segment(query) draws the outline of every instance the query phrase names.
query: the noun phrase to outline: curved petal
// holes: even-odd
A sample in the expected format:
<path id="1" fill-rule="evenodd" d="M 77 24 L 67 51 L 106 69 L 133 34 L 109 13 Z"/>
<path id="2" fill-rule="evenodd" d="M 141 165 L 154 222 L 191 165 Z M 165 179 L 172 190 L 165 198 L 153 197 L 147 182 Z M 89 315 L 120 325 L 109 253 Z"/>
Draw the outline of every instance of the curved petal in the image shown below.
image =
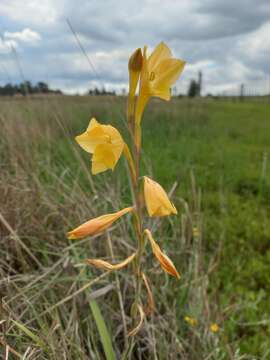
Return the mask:
<path id="1" fill-rule="evenodd" d="M 92 118 L 86 131 L 80 135 L 76 136 L 76 140 L 81 147 L 86 151 L 90 153 L 94 152 L 97 145 L 105 142 L 107 137 L 103 130 L 101 125 L 95 120 L 97 119 Z"/>
<path id="2" fill-rule="evenodd" d="M 185 62 L 181 60 L 175 59 L 166 59 L 159 64 L 155 71 L 156 75 L 156 79 L 153 82 L 155 87 L 159 87 L 160 84 L 167 84 L 167 86 L 170 86 L 174 84 L 179 77 L 183 70 L 185 65 Z"/>
<path id="3" fill-rule="evenodd" d="M 99 259 L 87 259 L 85 262 L 90 265 L 91 265 L 100 269 L 106 270 L 108 271 L 119 270 L 125 267 L 131 262 L 132 262 L 134 258 L 136 255 L 136 253 L 134 253 L 131 255 L 123 261 L 119 263 L 115 264 L 112 264 L 106 261 Z"/>
<path id="4" fill-rule="evenodd" d="M 99 173 L 108 169 L 114 169 L 118 159 L 115 157 L 112 144 L 99 144 L 98 146 L 97 144 L 92 160 L 92 173 L 95 175 Z"/>
<path id="5" fill-rule="evenodd" d="M 144 231 L 148 238 L 151 244 L 152 250 L 155 256 L 159 262 L 161 266 L 166 272 L 175 277 L 179 280 L 180 279 L 180 275 L 176 269 L 173 263 L 166 254 L 163 253 L 158 245 L 153 238 L 151 233 L 150 230 L 147 229 Z"/>
<path id="6" fill-rule="evenodd" d="M 141 306 L 141 305 L 138 304 L 137 307 L 139 311 L 140 319 L 138 323 L 135 328 L 128 333 L 128 336 L 134 336 L 138 333 L 141 328 L 142 327 L 145 316 L 145 314 Z"/>
<path id="7" fill-rule="evenodd" d="M 161 62 L 164 60 L 172 57 L 172 54 L 170 50 L 167 45 L 163 42 L 161 42 L 161 43 L 157 45 L 153 52 L 150 56 L 148 60 L 149 71 L 154 71 L 159 64 Z"/>

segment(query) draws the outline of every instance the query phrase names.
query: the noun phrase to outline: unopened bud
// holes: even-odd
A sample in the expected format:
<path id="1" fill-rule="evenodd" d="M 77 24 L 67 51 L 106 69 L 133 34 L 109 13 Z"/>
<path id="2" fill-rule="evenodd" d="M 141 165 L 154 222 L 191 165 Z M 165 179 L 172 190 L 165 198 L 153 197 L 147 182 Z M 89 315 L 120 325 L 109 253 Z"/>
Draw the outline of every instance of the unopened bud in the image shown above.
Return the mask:
<path id="1" fill-rule="evenodd" d="M 142 68 L 143 60 L 143 58 L 142 53 L 140 48 L 139 48 L 134 51 L 134 52 L 131 56 L 129 60 L 128 67 L 129 71 L 131 71 L 140 72 Z"/>

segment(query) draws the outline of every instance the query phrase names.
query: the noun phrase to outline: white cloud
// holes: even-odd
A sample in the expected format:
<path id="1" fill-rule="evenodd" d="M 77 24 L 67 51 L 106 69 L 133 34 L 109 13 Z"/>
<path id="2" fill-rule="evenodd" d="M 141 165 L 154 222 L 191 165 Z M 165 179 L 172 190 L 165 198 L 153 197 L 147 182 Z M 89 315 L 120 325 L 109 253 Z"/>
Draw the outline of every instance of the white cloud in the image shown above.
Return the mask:
<path id="1" fill-rule="evenodd" d="M 11 40 L 24 42 L 25 43 L 34 44 L 42 39 L 39 33 L 28 28 L 26 28 L 19 32 L 13 32 L 5 31 L 4 34 L 4 38 L 8 40 L 7 41 Z"/>
<path id="2" fill-rule="evenodd" d="M 33 0 L 1 0 L 0 5 L 0 15 L 7 17 L 16 22 L 27 24 L 33 24 L 37 25 L 41 27 L 51 24 L 55 22 L 59 15 L 61 15 L 61 11 L 65 4 L 65 0 L 45 0 L 41 1 Z"/>
<path id="3" fill-rule="evenodd" d="M 121 89 L 128 81 L 127 63 L 129 55 L 134 48 L 149 44 L 149 53 L 158 42 L 163 40 L 172 48 L 174 55 L 187 60 L 187 66 L 177 86 L 185 92 L 191 78 L 196 78 L 199 70 L 203 71 L 203 87 L 205 93 L 219 91 L 232 87 L 239 88 L 240 84 L 264 79 L 269 70 L 270 44 L 269 36 L 270 28 L 270 0 L 260 0 L 254 8 L 252 0 L 228 0 L 224 3 L 217 0 L 185 0 L 181 1 L 169 0 L 116 0 L 81 0 L 80 3 L 70 0 L 45 0 L 41 2 L 36 0 L 0 0 L 0 15 L 2 20 L 0 30 L 3 35 L 3 41 L 0 45 L 0 53 L 7 54 L 11 45 L 17 48 L 26 79 L 34 81 L 50 79 L 50 83 L 66 89 L 82 91 L 95 84 L 104 85 Z M 94 71 L 86 60 L 66 22 L 66 18 L 69 19 L 94 66 Z"/>
<path id="4" fill-rule="evenodd" d="M 16 49 L 18 45 L 16 41 L 12 40 L 7 40 L 4 39 L 0 40 L 0 54 L 7 54 L 11 52 L 13 47 L 15 49 Z"/>

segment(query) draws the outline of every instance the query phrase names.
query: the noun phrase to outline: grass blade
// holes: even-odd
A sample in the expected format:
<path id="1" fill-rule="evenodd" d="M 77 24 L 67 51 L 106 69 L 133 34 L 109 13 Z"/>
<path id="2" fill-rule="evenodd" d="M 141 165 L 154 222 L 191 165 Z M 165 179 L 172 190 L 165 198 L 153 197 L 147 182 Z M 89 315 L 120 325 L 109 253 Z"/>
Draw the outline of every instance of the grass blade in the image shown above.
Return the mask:
<path id="1" fill-rule="evenodd" d="M 93 300 L 89 302 L 91 310 L 95 320 L 98 330 L 103 347 L 106 356 L 106 360 L 116 360 L 116 356 L 112 345 L 112 341 L 109 332 L 102 315 L 99 307 L 96 301 L 94 300 Z"/>
<path id="2" fill-rule="evenodd" d="M 11 321 L 23 332 L 35 342 L 35 344 L 44 349 L 46 346 L 43 340 L 41 339 L 31 331 L 25 326 L 22 324 L 14 320 Z"/>

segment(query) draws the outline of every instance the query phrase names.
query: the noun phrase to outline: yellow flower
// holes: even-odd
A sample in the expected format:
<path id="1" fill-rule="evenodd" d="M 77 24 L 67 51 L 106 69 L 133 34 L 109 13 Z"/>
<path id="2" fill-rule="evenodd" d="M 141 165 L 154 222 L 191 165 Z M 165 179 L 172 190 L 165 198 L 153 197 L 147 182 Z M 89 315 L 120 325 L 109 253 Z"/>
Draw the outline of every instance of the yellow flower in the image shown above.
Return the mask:
<path id="1" fill-rule="evenodd" d="M 182 72 L 185 65 L 185 61 L 172 58 L 172 53 L 165 43 L 161 42 L 154 50 L 148 59 L 146 54 L 147 48 L 145 45 L 143 55 L 143 63 L 140 82 L 140 88 L 136 111 L 136 123 L 140 123 L 143 111 L 150 97 L 155 96 L 165 100 L 170 100 L 170 88 L 176 81 Z"/>
<path id="2" fill-rule="evenodd" d="M 68 238 L 73 240 L 74 239 L 79 239 L 88 236 L 97 234 L 104 231 L 105 230 L 109 227 L 118 219 L 125 214 L 132 211 L 134 207 L 127 207 L 115 213 L 107 214 L 90 220 L 84 223 L 67 234 Z"/>
<path id="3" fill-rule="evenodd" d="M 150 217 L 154 217 L 165 216 L 172 214 L 177 214 L 177 211 L 175 207 L 169 199 L 166 193 L 162 187 L 156 182 L 145 176 L 144 177 L 144 193 L 145 201 L 148 213 Z"/>
<path id="4" fill-rule="evenodd" d="M 103 125 L 97 122 L 96 118 L 92 118 L 86 131 L 80 135 L 76 137 L 76 140 L 83 149 L 89 153 L 93 154 L 92 161 L 92 173 L 95 174 L 102 172 L 108 169 L 112 169 L 113 170 L 121 155 L 125 144 L 118 130 L 110 125 Z"/>
<path id="5" fill-rule="evenodd" d="M 198 323 L 197 319 L 191 318 L 193 317 L 185 316 L 184 320 L 191 326 L 197 326 Z"/>
<path id="6" fill-rule="evenodd" d="M 145 229 L 144 233 L 146 234 L 151 244 L 152 250 L 155 256 L 159 262 L 161 266 L 166 272 L 175 277 L 179 280 L 180 279 L 180 275 L 176 269 L 173 263 L 166 254 L 163 253 L 158 245 L 153 238 L 151 233 L 150 230 L 146 229 Z"/>
<path id="7" fill-rule="evenodd" d="M 194 226 L 193 229 L 193 236 L 195 237 L 199 237 L 200 233 L 199 229 L 197 228 L 199 227 Z"/>
<path id="8" fill-rule="evenodd" d="M 211 332 L 216 333 L 218 332 L 220 328 L 219 328 L 218 324 L 214 323 L 213 322 L 210 326 L 210 328 Z"/>

